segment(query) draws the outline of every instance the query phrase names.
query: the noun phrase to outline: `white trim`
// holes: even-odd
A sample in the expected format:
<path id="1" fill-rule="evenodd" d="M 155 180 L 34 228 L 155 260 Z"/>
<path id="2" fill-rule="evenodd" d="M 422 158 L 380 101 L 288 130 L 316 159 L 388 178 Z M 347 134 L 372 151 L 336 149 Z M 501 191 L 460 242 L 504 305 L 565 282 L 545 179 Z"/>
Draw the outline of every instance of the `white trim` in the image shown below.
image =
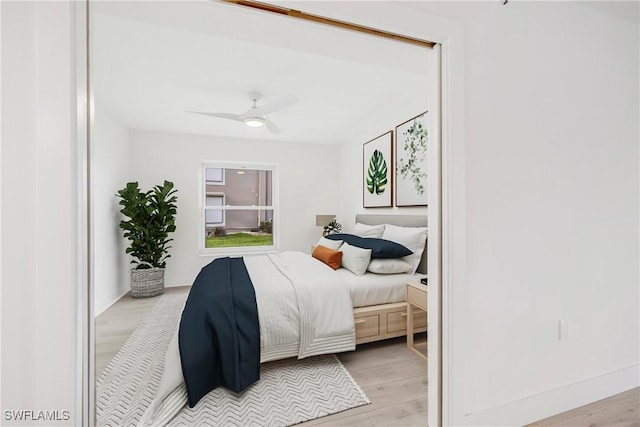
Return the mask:
<path id="1" fill-rule="evenodd" d="M 75 403 L 71 419 L 76 420 L 83 426 L 93 425 L 95 418 L 95 355 L 94 302 L 93 281 L 90 275 L 93 268 L 93 262 L 90 251 L 89 164 L 89 142 L 92 118 L 89 106 L 91 95 L 89 87 L 88 50 L 89 25 L 88 0 L 71 3 L 71 69 L 72 77 L 75 81 L 74 93 L 71 94 L 73 118 L 75 118 L 75 126 L 74 139 L 71 143 L 75 146 L 75 157 L 72 161 L 74 165 L 75 196 L 74 217 L 74 240 L 76 264 L 74 268 L 76 319 L 75 325 L 76 357 L 73 393 Z"/>
<path id="2" fill-rule="evenodd" d="M 2 236 L 2 168 L 2 150 L 0 146 L 0 236 Z M 0 378 L 2 378 L 2 343 L 0 339 Z M 4 4 L 0 1 L 0 34 L 2 34 L 2 5 Z M 0 135 L 2 135 L 2 102 L 0 102 Z M 0 256 L 0 289 L 2 289 L 2 256 Z M 2 48 L 0 42 L 0 77 L 2 74 Z M 0 101 L 2 98 L 2 86 L 0 83 Z M 2 387 L 0 387 L 0 402 L 2 402 Z M 2 292 L 0 292 L 0 308 L 2 305 Z M 2 321 L 0 315 L 0 332 L 2 329 Z M 76 413 L 78 413 L 77 408 L 76 409 Z"/>
<path id="3" fill-rule="evenodd" d="M 442 92 L 441 109 L 441 213 L 441 273 L 440 330 L 441 360 L 440 383 L 440 424 L 430 422 L 431 426 L 440 425 L 449 426 L 453 417 L 451 404 L 452 394 L 452 384 L 451 369 L 452 361 L 451 330 L 453 312 L 451 290 L 451 269 L 450 258 L 451 238 L 450 229 L 452 218 L 451 200 L 449 196 L 451 177 L 451 154 L 450 150 L 451 142 L 450 114 L 451 114 L 449 81 L 450 82 L 450 44 L 446 42 L 441 45 L 441 88 Z"/>
<path id="4" fill-rule="evenodd" d="M 242 169 L 244 168 L 249 169 L 251 168 L 267 170 L 272 170 L 266 168 L 278 168 L 278 163 L 260 162 L 253 162 L 249 161 L 245 162 L 237 161 L 206 160 L 205 160 L 200 160 L 201 168 L 202 169 L 206 167 L 233 169 Z"/>
<path id="5" fill-rule="evenodd" d="M 209 210 L 267 210 L 273 210 L 275 206 L 271 205 L 262 205 L 258 206 L 252 205 L 242 205 L 232 206 L 228 205 L 220 206 L 209 205 L 207 206 L 202 206 L 202 209 Z M 211 195 L 210 193 L 205 197 L 210 197 Z"/>
<path id="6" fill-rule="evenodd" d="M 94 319 L 96 318 L 103 313 L 114 304 L 119 301 L 122 297 L 129 293 L 129 289 L 126 289 L 118 296 L 110 302 L 104 307 L 98 311 L 94 311 Z M 164 287 L 168 287 L 170 286 L 166 286 Z"/>
<path id="7" fill-rule="evenodd" d="M 429 344 L 427 348 L 428 394 L 428 425 L 433 426 L 441 425 L 441 340 L 441 330 L 442 318 L 441 314 L 442 262 L 442 190 L 442 166 L 441 161 L 442 141 L 441 120 L 443 109 L 442 93 L 440 78 L 442 71 L 441 44 L 435 44 L 432 55 L 435 61 L 429 61 L 428 74 L 433 75 L 430 79 L 430 91 L 429 110 L 431 110 L 428 167 L 429 173 L 428 186 L 429 201 L 428 220 L 430 233 L 427 248 L 428 253 L 427 260 L 428 264 L 427 269 L 429 278 L 428 325 L 435 325 L 434 329 L 429 327 Z"/>

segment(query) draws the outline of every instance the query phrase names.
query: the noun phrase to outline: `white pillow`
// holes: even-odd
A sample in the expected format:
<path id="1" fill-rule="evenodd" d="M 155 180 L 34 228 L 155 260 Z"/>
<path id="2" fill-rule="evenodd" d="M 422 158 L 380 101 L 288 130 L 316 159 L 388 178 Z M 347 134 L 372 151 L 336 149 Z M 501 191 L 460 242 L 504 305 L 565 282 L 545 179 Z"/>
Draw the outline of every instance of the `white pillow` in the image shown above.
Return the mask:
<path id="1" fill-rule="evenodd" d="M 403 259 L 375 259 L 371 260 L 367 268 L 368 271 L 373 273 L 380 274 L 395 274 L 406 273 L 412 271 L 412 266 L 408 263 L 402 260 Z"/>
<path id="2" fill-rule="evenodd" d="M 370 261 L 371 255 L 371 249 L 364 249 L 353 246 L 345 242 L 342 246 L 340 250 L 342 253 L 342 267 L 346 268 L 357 275 L 363 275 L 366 271 Z"/>
<path id="3" fill-rule="evenodd" d="M 380 238 L 382 237 L 385 226 L 384 224 L 378 225 L 373 226 L 360 223 L 356 223 L 352 234 L 365 238 Z"/>
<path id="4" fill-rule="evenodd" d="M 334 240 L 328 239 L 324 237 L 321 237 L 317 244 L 317 246 L 323 246 L 333 250 L 337 250 L 342 246 L 343 242 L 342 240 Z"/>
<path id="5" fill-rule="evenodd" d="M 414 274 L 420 262 L 423 251 L 426 243 L 427 231 L 427 227 L 404 227 L 386 224 L 382 238 L 388 240 L 401 244 L 413 251 L 413 254 L 402 258 L 406 262 L 411 265 L 412 269 L 408 272 Z"/>

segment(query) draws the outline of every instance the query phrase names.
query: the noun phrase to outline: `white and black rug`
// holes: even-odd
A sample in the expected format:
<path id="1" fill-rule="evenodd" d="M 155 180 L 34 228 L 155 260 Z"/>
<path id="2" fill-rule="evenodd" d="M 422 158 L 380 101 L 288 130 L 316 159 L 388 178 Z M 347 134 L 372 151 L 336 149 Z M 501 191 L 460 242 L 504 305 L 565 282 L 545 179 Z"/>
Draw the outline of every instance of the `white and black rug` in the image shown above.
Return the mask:
<path id="1" fill-rule="evenodd" d="M 261 379 L 239 395 L 220 387 L 212 391 L 193 408 L 184 407 L 168 425 L 177 426 L 288 426 L 360 406 L 370 403 L 367 397 L 336 357 L 332 355 L 323 355 L 300 360 L 289 359 L 261 364 Z M 99 377 L 96 387 L 96 417 L 98 426 L 131 426 L 136 425 L 153 399 L 162 374 L 165 352 L 177 324 L 185 297 L 181 295 L 162 295 L 150 314 L 140 323 L 132 335 Z"/>

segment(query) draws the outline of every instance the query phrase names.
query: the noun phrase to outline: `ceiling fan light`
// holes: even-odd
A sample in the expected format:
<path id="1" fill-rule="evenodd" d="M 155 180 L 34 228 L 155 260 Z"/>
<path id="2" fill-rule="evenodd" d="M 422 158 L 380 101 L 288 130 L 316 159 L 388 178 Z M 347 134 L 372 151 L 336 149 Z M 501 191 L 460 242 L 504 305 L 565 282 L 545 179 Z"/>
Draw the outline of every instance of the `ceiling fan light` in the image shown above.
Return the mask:
<path id="1" fill-rule="evenodd" d="M 263 118 L 257 117 L 250 117 L 245 119 L 244 120 L 245 124 L 251 127 L 260 127 L 264 125 L 265 121 Z"/>

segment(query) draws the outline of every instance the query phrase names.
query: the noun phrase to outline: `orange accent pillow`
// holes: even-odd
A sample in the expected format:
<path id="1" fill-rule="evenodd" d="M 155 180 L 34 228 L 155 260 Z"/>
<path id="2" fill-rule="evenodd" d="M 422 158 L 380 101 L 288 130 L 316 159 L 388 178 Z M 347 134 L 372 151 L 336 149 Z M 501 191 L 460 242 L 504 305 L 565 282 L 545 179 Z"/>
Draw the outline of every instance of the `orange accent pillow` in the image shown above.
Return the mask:
<path id="1" fill-rule="evenodd" d="M 321 261 L 333 269 L 336 270 L 341 267 L 342 256 L 342 252 L 334 250 L 323 246 L 319 245 L 315 247 L 311 256 Z"/>

